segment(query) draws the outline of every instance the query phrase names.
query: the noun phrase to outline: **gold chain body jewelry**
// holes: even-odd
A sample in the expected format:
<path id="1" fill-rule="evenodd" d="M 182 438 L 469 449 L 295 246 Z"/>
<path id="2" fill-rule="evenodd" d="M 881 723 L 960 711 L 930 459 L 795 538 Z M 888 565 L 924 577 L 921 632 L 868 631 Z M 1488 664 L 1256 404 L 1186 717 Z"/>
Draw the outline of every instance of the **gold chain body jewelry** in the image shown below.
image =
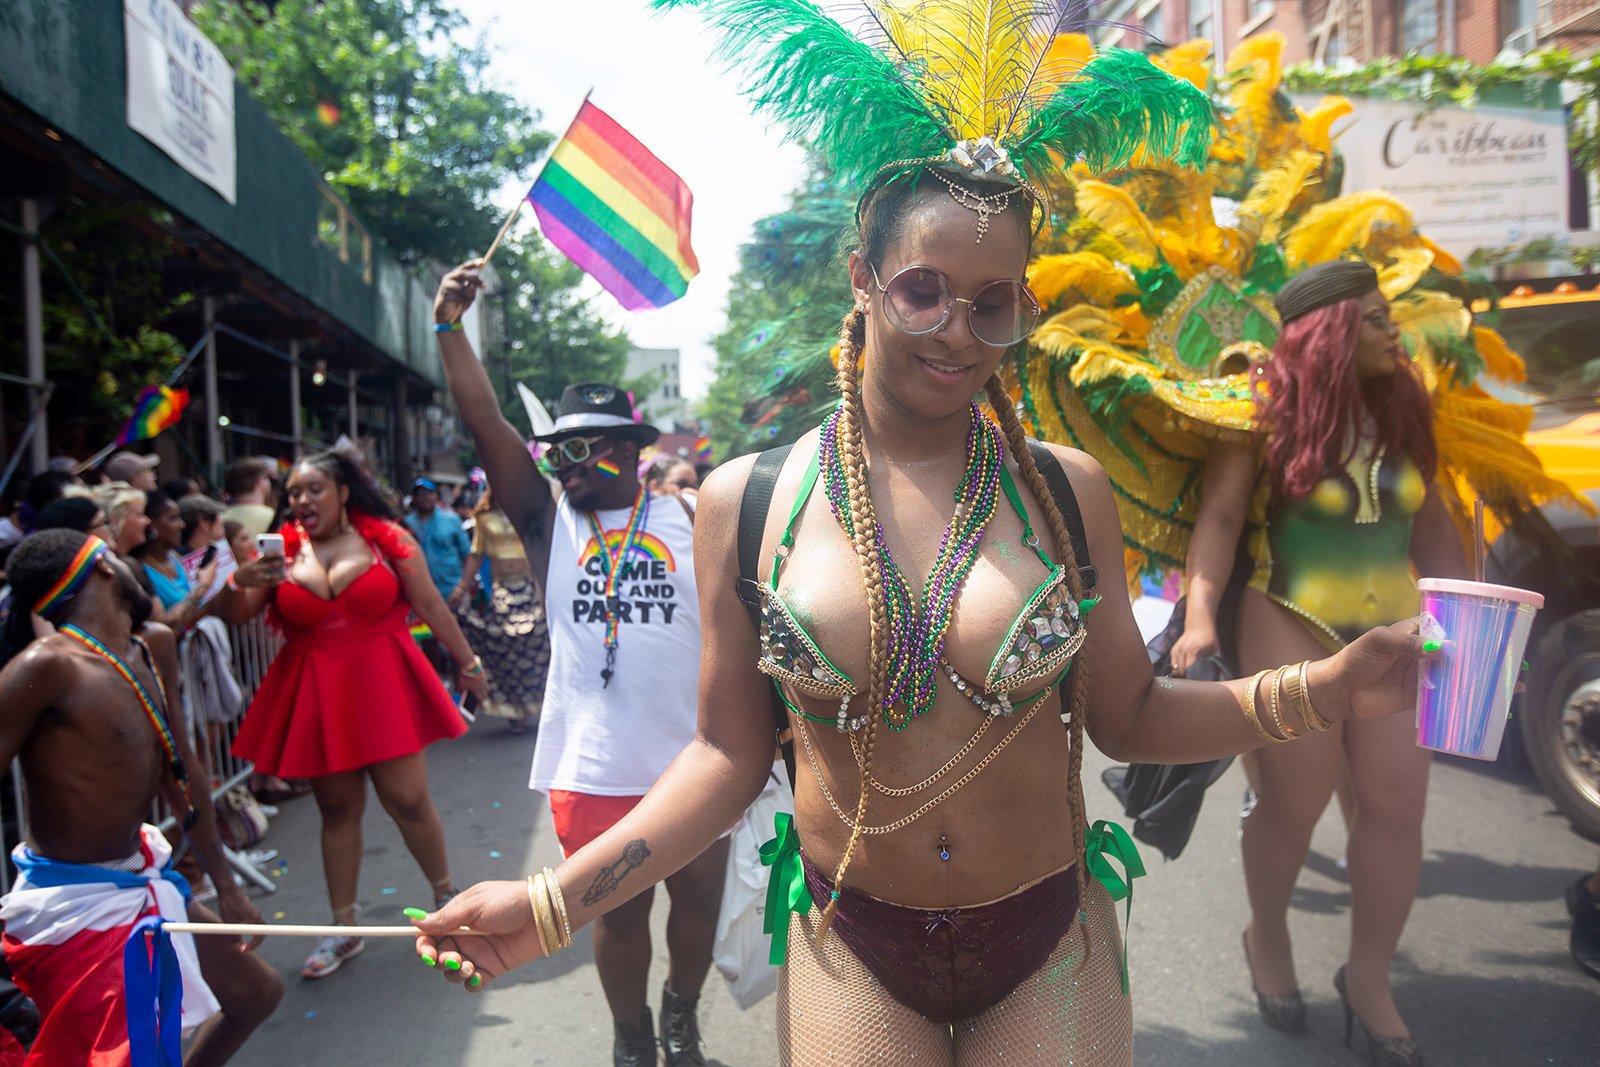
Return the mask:
<path id="1" fill-rule="evenodd" d="M 889 833 L 909 825 L 959 790 L 985 768 L 1021 731 L 1046 701 L 1042 700 L 1037 702 L 1021 717 L 1013 728 L 994 748 L 963 776 L 937 796 L 926 802 L 908 815 L 886 825 L 860 827 L 859 832 L 864 835 L 876 835 Z M 814 776 L 826 801 L 841 821 L 848 825 L 854 825 L 854 819 L 841 808 L 823 778 L 816 752 L 812 748 L 809 732 L 797 722 L 797 731 L 800 735 Z"/>

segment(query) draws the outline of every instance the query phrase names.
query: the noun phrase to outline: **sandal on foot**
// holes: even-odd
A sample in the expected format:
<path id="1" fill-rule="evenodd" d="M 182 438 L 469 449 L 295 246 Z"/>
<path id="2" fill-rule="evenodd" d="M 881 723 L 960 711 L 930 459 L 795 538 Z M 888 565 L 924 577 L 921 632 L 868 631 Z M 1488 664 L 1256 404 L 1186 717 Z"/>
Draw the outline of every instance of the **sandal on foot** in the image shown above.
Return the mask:
<path id="1" fill-rule="evenodd" d="M 343 938 L 325 937 L 319 940 L 315 949 L 305 962 L 301 977 L 307 981 L 323 978 L 338 970 L 345 961 L 361 953 L 365 946 L 365 940 L 357 935 Z"/>

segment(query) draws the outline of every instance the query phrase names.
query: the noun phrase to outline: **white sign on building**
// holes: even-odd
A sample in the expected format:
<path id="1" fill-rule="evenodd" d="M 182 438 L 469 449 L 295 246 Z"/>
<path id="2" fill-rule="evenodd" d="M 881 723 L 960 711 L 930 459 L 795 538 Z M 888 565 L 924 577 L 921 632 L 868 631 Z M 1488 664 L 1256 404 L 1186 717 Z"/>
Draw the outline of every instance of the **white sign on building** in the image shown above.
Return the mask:
<path id="1" fill-rule="evenodd" d="M 234 74 L 219 49 L 186 18 L 175 0 L 124 0 L 128 125 L 156 145 L 193 176 L 208 185 L 230 204 L 236 203 L 236 147 L 234 101 Z"/>
<path id="2" fill-rule="evenodd" d="M 1470 110 L 1444 106 L 1420 113 L 1418 103 L 1351 98 L 1355 112 L 1334 126 L 1335 143 L 1345 159 L 1344 193 L 1381 189 L 1395 196 L 1413 210 L 1419 230 L 1455 256 L 1464 258 L 1475 249 L 1521 244 L 1535 238 L 1567 236 L 1569 170 L 1565 116 L 1559 109 L 1480 107 Z M 1307 111 L 1317 103 L 1316 97 L 1296 96 L 1294 102 Z"/>

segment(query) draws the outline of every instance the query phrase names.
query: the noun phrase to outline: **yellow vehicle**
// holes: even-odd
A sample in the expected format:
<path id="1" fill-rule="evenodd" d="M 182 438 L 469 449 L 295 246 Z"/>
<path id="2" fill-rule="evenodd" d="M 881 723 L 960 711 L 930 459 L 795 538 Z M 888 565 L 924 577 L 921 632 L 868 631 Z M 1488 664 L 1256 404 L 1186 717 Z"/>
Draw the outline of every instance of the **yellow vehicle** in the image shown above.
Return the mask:
<path id="1" fill-rule="evenodd" d="M 1551 507 L 1540 513 L 1543 520 L 1516 524 L 1496 543 L 1490 557 L 1491 579 L 1541 592 L 1547 597 L 1530 642 L 1527 690 L 1519 699 L 1517 713 L 1523 746 L 1533 770 L 1556 805 L 1579 830 L 1600 839 L 1600 522 L 1571 508 Z M 1549 473 L 1567 482 L 1600 506 L 1600 289 L 1589 289 L 1569 280 L 1541 293 L 1524 284 L 1502 300 L 1496 326 L 1528 365 L 1527 381 L 1515 386 L 1485 383 L 1501 398 L 1532 405 L 1536 416 L 1527 439 Z"/>

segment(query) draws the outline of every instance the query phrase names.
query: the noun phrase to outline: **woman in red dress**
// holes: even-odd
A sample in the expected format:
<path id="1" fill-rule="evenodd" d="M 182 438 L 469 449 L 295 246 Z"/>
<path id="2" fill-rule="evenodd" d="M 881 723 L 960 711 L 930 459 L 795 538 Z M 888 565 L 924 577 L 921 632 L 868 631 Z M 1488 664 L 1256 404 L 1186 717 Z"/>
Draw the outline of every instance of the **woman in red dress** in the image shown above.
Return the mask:
<path id="1" fill-rule="evenodd" d="M 299 461 L 286 483 L 292 520 L 283 527 L 284 556 L 266 556 L 240 567 L 222 598 L 220 613 L 230 621 L 245 621 L 270 604 L 271 617 L 286 639 L 244 718 L 233 751 L 265 774 L 310 778 L 321 816 L 324 868 L 335 923 L 354 926 L 367 778 L 441 901 L 453 896 L 442 824 L 429 793 L 424 749 L 433 742 L 462 735 L 467 726 L 407 629 L 408 611 L 430 626 L 460 666 L 463 689 L 482 700 L 488 693 L 484 670 L 431 580 L 417 542 L 392 517 L 388 507 L 354 462 L 336 452 L 324 452 Z M 361 937 L 323 938 L 305 964 L 303 978 L 323 978 L 365 947 Z"/>

